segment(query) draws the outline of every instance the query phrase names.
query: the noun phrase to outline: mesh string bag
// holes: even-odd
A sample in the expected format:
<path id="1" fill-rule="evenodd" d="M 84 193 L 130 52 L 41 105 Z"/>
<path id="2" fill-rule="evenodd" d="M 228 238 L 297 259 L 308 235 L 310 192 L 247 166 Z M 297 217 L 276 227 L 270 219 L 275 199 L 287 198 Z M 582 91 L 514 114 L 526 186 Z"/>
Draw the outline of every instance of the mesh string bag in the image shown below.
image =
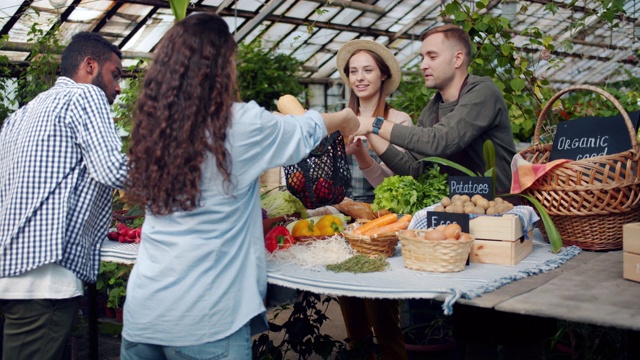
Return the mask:
<path id="1" fill-rule="evenodd" d="M 341 202 L 345 198 L 346 190 L 351 182 L 351 174 L 349 169 L 343 136 L 337 131 L 328 136 L 304 159 L 296 164 L 283 167 L 286 179 L 287 190 L 293 195 L 298 198 L 307 209 L 312 209 Z"/>

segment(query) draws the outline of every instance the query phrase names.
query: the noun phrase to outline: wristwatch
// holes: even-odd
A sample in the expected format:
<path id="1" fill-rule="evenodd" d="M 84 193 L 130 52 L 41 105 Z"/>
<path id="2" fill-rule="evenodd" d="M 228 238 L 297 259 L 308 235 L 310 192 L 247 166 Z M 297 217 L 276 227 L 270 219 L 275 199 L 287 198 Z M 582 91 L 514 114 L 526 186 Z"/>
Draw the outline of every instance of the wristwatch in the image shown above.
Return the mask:
<path id="1" fill-rule="evenodd" d="M 373 134 L 378 134 L 381 127 L 384 121 L 384 118 L 382 117 L 376 117 L 372 125 L 372 130 Z"/>

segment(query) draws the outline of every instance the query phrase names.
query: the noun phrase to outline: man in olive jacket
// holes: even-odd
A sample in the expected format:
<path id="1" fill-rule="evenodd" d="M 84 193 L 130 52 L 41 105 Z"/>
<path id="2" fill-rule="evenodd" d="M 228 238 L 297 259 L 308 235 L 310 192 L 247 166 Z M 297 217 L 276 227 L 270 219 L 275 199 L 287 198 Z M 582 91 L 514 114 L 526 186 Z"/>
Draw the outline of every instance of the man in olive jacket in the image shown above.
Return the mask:
<path id="1" fill-rule="evenodd" d="M 492 140 L 496 150 L 497 193 L 509 192 L 511 181 L 510 163 L 516 152 L 507 107 L 500 91 L 489 77 L 481 77 L 468 74 L 468 69 L 471 59 L 471 40 L 465 31 L 453 25 L 445 25 L 428 30 L 421 37 L 422 43 L 420 54 L 422 59 L 421 68 L 425 81 L 425 86 L 438 91 L 423 110 L 415 127 L 407 127 L 395 126 L 393 122 L 379 119 L 367 118 L 360 118 L 361 125 L 357 135 L 366 135 L 374 150 L 386 165 L 397 174 L 419 176 L 424 170 L 428 163 L 416 161 L 427 156 L 437 156 L 446 158 L 466 167 L 475 172 L 483 173 L 486 169 L 483 151 L 483 145 L 486 140 Z M 446 166 L 442 171 L 452 175 L 463 175 Z M 393 144 L 407 150 L 403 151 L 389 144 Z"/>

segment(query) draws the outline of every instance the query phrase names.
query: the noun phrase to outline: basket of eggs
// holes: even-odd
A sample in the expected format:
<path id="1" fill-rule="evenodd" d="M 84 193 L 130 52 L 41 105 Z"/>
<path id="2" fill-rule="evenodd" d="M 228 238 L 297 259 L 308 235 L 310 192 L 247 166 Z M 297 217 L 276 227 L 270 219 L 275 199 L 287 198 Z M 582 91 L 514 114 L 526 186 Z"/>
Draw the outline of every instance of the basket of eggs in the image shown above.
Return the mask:
<path id="1" fill-rule="evenodd" d="M 456 272 L 464 270 L 474 239 L 472 236 L 467 233 L 462 232 L 460 225 L 454 223 L 446 225 L 441 225 L 433 229 L 421 230 L 404 230 L 397 233 L 401 246 L 405 267 L 416 270 L 434 272 Z"/>
<path id="2" fill-rule="evenodd" d="M 369 256 L 375 256 L 382 255 L 386 257 L 390 257 L 394 254 L 398 241 L 397 232 L 408 228 L 412 215 L 407 214 L 400 216 L 394 213 L 390 213 L 372 220 L 357 221 L 346 228 L 343 235 L 350 245 L 356 252 Z"/>

